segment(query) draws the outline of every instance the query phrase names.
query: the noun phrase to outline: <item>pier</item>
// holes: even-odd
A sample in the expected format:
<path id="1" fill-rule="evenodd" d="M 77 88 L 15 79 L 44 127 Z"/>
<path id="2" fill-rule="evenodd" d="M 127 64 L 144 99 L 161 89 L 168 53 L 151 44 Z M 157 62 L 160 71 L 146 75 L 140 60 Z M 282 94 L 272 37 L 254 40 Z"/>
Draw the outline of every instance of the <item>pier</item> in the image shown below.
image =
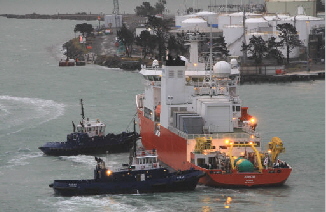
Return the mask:
<path id="1" fill-rule="evenodd" d="M 98 20 L 103 21 L 104 19 L 104 15 L 102 14 L 88 14 L 84 12 L 80 13 L 72 14 L 55 14 L 51 15 L 47 14 L 37 14 L 35 13 L 22 15 L 14 14 L 0 14 L 0 16 L 3 16 L 8 18 L 25 19 L 58 19 L 77 20 L 85 20 L 89 21 L 94 20 Z"/>
<path id="2" fill-rule="evenodd" d="M 241 75 L 241 78 L 240 83 L 243 84 L 248 84 L 269 83 L 281 83 L 299 81 L 308 81 L 321 80 L 325 80 L 325 70 L 322 70 L 318 71 L 310 71 L 312 72 L 305 71 L 289 73 L 281 75 Z"/>

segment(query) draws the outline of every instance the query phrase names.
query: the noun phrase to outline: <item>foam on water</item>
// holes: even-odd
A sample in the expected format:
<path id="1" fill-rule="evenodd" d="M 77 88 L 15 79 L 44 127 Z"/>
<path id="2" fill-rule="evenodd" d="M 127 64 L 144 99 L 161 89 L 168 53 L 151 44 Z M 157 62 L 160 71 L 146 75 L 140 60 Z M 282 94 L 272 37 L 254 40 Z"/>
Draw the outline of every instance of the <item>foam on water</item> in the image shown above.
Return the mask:
<path id="1" fill-rule="evenodd" d="M 40 152 L 30 152 L 32 153 L 25 154 L 21 154 L 8 161 L 9 166 L 7 166 L 7 168 L 10 167 L 19 166 L 23 166 L 29 164 L 30 164 L 29 159 L 40 157 L 44 154 Z"/>
<path id="2" fill-rule="evenodd" d="M 10 96 L 6 95 L 0 95 L 0 118 L 4 124 L 0 125 L 0 131 L 5 130 L 10 132 L 10 134 L 19 132 L 27 128 L 32 128 L 39 125 L 43 124 L 49 121 L 57 118 L 63 115 L 65 106 L 64 104 L 57 103 L 52 100 L 47 100 L 35 98 L 19 97 Z M 0 137 L 5 136 L 3 133 Z"/>
<path id="3" fill-rule="evenodd" d="M 80 155 L 76 156 L 59 156 L 59 159 L 62 160 L 67 161 L 71 161 L 75 163 L 82 164 L 86 165 L 93 168 L 94 166 L 95 168 L 96 163 L 94 159 L 94 156 Z"/>

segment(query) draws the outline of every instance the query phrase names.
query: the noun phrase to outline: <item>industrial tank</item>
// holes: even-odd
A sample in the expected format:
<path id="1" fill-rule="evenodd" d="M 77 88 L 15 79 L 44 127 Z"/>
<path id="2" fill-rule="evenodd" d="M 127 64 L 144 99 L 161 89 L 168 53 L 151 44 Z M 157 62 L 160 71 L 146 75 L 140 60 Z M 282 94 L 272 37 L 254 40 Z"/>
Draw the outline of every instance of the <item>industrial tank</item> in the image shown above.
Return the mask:
<path id="1" fill-rule="evenodd" d="M 235 163 L 235 165 L 236 169 L 240 172 L 253 172 L 254 170 L 254 166 L 249 160 L 239 157 L 241 158 L 236 159 L 234 163 Z"/>

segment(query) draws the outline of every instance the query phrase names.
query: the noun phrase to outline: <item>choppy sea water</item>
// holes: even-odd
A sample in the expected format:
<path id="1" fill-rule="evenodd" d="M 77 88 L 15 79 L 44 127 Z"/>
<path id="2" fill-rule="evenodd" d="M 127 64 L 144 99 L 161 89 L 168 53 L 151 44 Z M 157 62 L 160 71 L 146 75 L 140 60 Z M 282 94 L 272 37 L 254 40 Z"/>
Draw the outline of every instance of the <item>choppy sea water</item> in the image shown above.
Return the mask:
<path id="1" fill-rule="evenodd" d="M 249 106 L 249 112 L 258 119 L 258 129 L 266 143 L 274 136 L 280 137 L 284 142 L 286 153 L 280 156 L 293 167 L 293 171 L 285 186 L 277 188 L 237 189 L 222 189 L 199 186 L 192 192 L 185 192 L 130 195 L 103 195 L 83 197 L 58 197 L 53 195 L 53 190 L 47 186 L 55 179 L 84 179 L 93 177 L 93 169 L 96 162 L 92 156 L 54 157 L 44 156 L 37 148 L 48 141 L 63 141 L 72 128 L 71 121 L 80 121 L 80 110 L 79 99 L 83 98 L 86 117 L 99 118 L 107 124 L 107 132 L 119 132 L 126 129 L 135 113 L 135 94 L 142 92 L 143 84 L 140 74 L 92 65 L 81 67 L 58 67 L 58 61 L 61 56 L 61 45 L 74 36 L 73 30 L 78 21 L 48 20 L 19 20 L 0 17 L 0 123 L 0 211 L 136 211 L 199 211 L 203 212 L 224 211 L 325 211 L 325 81 L 297 82 L 292 83 L 240 85 L 243 106 Z M 108 166 L 117 166 L 129 160 L 127 153 L 119 154 L 101 155 L 107 162 Z"/>

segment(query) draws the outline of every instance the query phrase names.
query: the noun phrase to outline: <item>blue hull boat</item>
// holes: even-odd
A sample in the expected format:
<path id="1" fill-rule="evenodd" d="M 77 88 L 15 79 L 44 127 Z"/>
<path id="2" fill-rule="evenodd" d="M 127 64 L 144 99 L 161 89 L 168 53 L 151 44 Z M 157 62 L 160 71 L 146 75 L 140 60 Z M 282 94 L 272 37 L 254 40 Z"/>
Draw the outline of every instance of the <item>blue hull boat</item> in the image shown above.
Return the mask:
<path id="1" fill-rule="evenodd" d="M 110 133 L 105 135 L 105 129 L 106 125 L 99 120 L 100 119 L 92 120 L 84 117 L 84 110 L 82 100 L 81 101 L 82 114 L 82 119 L 77 126 L 77 132 L 74 122 L 73 125 L 73 132 L 67 135 L 66 141 L 62 142 L 49 142 L 38 148 L 47 155 L 56 156 L 68 156 L 82 154 L 99 154 L 110 153 L 129 152 L 133 144 L 134 139 L 138 138 L 139 134 L 135 130 L 135 126 L 133 132 L 123 132 L 118 134 Z"/>
<path id="2" fill-rule="evenodd" d="M 192 169 L 183 171 L 171 172 L 167 169 L 159 166 L 156 151 L 142 151 L 131 158 L 132 162 L 129 164 L 125 164 L 122 168 L 117 171 L 113 171 L 105 167 L 104 161 L 100 158 L 95 157 L 97 165 L 94 171 L 94 179 L 84 180 L 56 180 L 48 186 L 54 189 L 56 195 L 65 196 L 93 195 L 108 194 L 129 194 L 146 193 L 163 192 L 186 191 L 190 191 L 195 189 L 198 183 L 199 179 L 205 175 L 202 171 Z"/>

